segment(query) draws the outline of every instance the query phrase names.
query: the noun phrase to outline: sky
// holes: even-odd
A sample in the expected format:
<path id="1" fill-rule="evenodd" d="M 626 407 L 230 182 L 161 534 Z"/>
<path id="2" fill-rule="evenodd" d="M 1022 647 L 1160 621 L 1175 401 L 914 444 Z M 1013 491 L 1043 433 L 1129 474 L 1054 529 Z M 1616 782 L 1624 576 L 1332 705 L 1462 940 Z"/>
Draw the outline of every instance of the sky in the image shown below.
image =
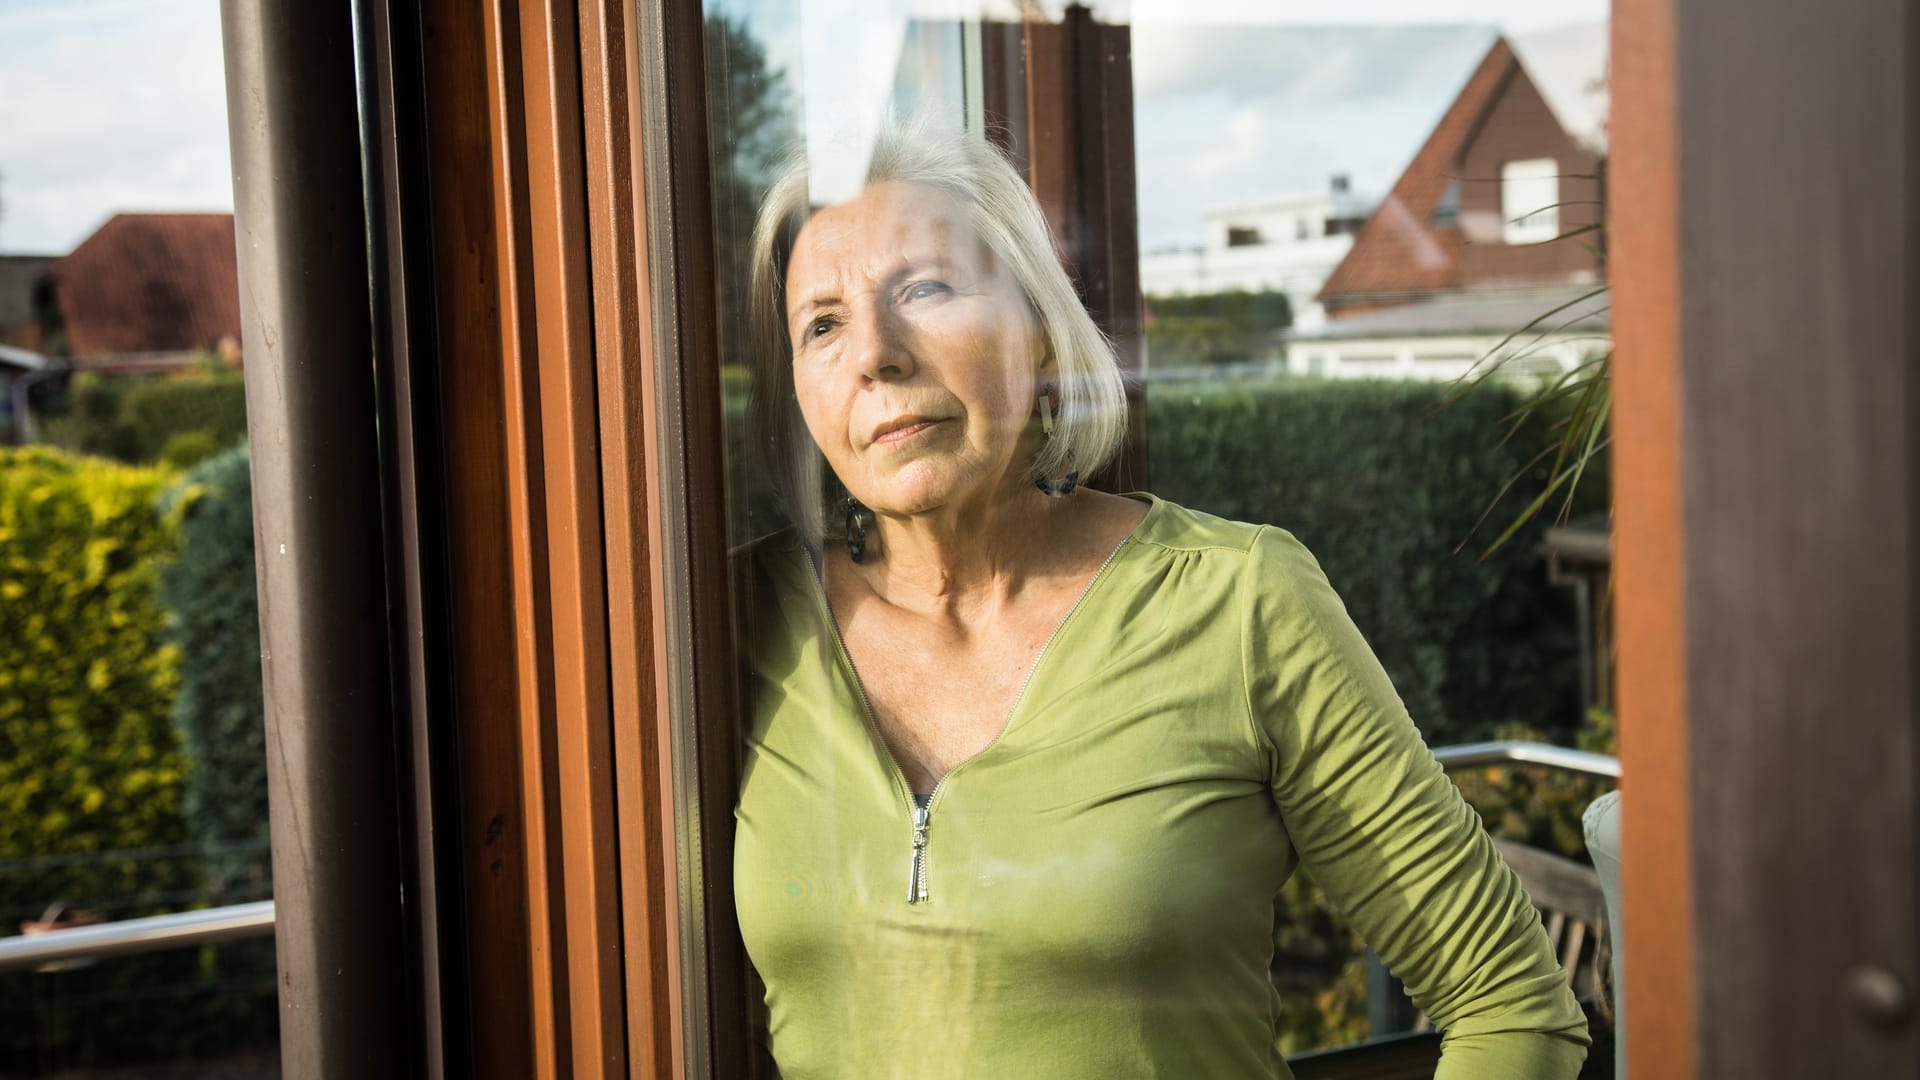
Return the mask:
<path id="1" fill-rule="evenodd" d="M 1606 0 L 1093 0 L 1101 17 L 1132 24 L 1140 243 L 1143 252 L 1199 244 L 1209 209 L 1326 190 L 1334 173 L 1345 174 L 1363 196 L 1385 194 L 1498 35 L 1555 46 L 1521 51 L 1550 100 L 1600 127 L 1593 102 L 1579 100 L 1578 88 L 1604 67 Z M 1008 16 L 1018 11 L 1016 0 L 720 0 L 720 7 L 749 25 L 801 104 L 815 201 L 833 201 L 857 191 L 871 138 L 886 114 L 909 21 Z M 1064 0 L 1028 0 L 1056 12 Z M 946 111 L 957 117 L 965 107 L 954 101 Z"/>
<path id="2" fill-rule="evenodd" d="M 1360 190 L 1379 193 L 1392 182 L 1498 31 L 1522 38 L 1607 17 L 1608 0 L 1095 0 L 1102 17 L 1135 25 L 1136 130 L 1143 249 L 1197 242 L 1206 208 L 1322 189 L 1333 172 L 1347 172 Z M 60 253 L 69 250 L 116 211 L 231 209 L 217 0 L 0 0 L 0 252 Z M 856 184 L 862 155 L 842 152 L 842 143 L 869 137 L 885 109 L 907 20 L 1011 15 L 1022 0 L 708 0 L 747 19 L 805 106 L 804 131 L 820 151 L 821 183 Z M 1025 0 L 1052 11 L 1063 0 Z"/>
<path id="3" fill-rule="evenodd" d="M 1182 25 L 1135 33 L 1136 160 L 1141 249 L 1147 251 L 1200 243 L 1205 210 L 1328 190 L 1333 174 L 1344 174 L 1362 197 L 1377 198 L 1387 193 L 1503 30 L 1488 23 L 1291 26 Z M 1581 136 L 1604 134 L 1604 95 L 1581 91 L 1604 73 L 1605 23 L 1589 22 L 1550 28 L 1506 30 L 1530 73 L 1571 131 Z"/>
<path id="4" fill-rule="evenodd" d="M 70 250 L 117 210 L 231 210 L 232 202 L 218 0 L 0 0 L 0 252 L 58 254 Z"/>

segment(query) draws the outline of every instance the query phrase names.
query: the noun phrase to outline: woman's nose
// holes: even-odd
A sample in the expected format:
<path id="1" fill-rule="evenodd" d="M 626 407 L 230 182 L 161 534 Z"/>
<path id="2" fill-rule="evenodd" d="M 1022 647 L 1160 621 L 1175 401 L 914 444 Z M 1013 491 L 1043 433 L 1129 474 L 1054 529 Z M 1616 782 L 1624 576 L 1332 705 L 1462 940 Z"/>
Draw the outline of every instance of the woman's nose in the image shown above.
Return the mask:
<path id="1" fill-rule="evenodd" d="M 883 308 L 855 321 L 852 344 L 858 373 L 863 379 L 888 382 L 907 378 L 914 372 L 916 365 L 898 317 Z"/>

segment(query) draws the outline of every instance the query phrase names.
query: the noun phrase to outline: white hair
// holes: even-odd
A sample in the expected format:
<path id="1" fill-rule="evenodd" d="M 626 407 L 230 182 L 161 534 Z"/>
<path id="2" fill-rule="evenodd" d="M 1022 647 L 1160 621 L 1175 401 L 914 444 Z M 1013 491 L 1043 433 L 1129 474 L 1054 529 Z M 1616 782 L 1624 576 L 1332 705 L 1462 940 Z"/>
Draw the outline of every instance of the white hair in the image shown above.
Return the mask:
<path id="1" fill-rule="evenodd" d="M 874 146 L 864 183 L 913 183 L 937 189 L 963 205 L 970 226 L 1017 282 L 1034 312 L 1056 370 L 1057 396 L 1054 431 L 1029 467 L 1035 479 L 1057 479 L 1073 469 L 1088 478 L 1116 456 L 1125 437 L 1127 417 L 1124 383 L 1112 345 L 1089 316 L 1064 268 L 1038 202 L 1015 168 L 985 139 L 918 121 L 886 126 Z M 761 208 L 752 237 L 749 311 L 754 377 L 749 419 L 772 478 L 788 501 L 803 535 L 812 543 L 839 532 L 832 510 L 840 500 L 837 484 L 827 485 L 825 459 L 806 431 L 794 393 L 791 344 L 786 316 L 786 270 L 796 238 L 814 210 L 805 158 L 796 156 L 773 184 Z"/>

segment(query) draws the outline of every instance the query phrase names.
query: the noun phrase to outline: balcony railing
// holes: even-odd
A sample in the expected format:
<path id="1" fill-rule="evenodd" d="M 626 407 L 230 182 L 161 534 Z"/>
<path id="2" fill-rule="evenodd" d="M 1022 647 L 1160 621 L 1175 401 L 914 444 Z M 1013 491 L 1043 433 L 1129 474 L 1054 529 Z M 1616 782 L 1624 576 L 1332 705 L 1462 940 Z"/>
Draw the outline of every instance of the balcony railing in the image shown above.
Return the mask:
<path id="1" fill-rule="evenodd" d="M 272 900 L 0 939 L 0 971 L 41 967 L 61 961 L 138 953 L 272 934 L 275 915 Z M 1361 1045 L 1316 1052 L 1295 1059 L 1298 1076 L 1389 1077 L 1429 1075 L 1438 1051 L 1437 1033 L 1380 1037 Z M 1615 757 L 1533 742 L 1495 741 L 1436 748 L 1434 757 L 1448 770 L 1500 764 L 1535 765 L 1588 775 L 1618 779 L 1622 771 Z"/>
<path id="2" fill-rule="evenodd" d="M 164 949 L 273 934 L 275 914 L 273 900 L 112 922 L 0 939 L 0 971 L 41 967 L 63 961 L 152 952 Z"/>

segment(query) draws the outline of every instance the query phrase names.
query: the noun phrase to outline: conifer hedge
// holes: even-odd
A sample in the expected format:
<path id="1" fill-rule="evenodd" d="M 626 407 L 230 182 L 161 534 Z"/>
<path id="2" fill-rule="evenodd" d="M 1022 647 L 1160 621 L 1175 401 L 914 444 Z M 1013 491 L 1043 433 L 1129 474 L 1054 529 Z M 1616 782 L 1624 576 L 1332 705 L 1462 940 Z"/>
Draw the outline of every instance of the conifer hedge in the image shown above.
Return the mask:
<path id="1" fill-rule="evenodd" d="M 188 811 L 213 811 L 211 788 L 243 786 L 264 772 L 264 751 L 222 746 L 202 760 L 190 760 L 179 733 L 209 726 L 175 718 L 176 707 L 214 699 L 204 689 L 210 678 L 244 677 L 249 655 L 258 702 L 257 631 L 207 616 L 234 591 L 220 555 L 207 555 L 250 510 L 232 506 L 232 457 L 176 488 L 175 473 L 39 448 L 0 449 L 0 936 L 12 934 L 56 900 L 116 920 L 180 910 L 219 900 L 218 890 L 235 872 L 207 854 L 203 841 L 213 837 Z M 0 973 L 0 1075 L 35 1074 L 47 1067 L 169 1062 L 271 1045 L 277 1020 L 272 940 L 258 939 L 117 958 L 57 971 Z M 175 629 L 160 586 L 165 576 L 178 600 L 184 588 L 202 588 Z M 265 852 L 229 843 L 214 855 L 264 863 Z M 251 598 L 251 525 L 245 525 L 245 588 Z M 183 538 L 199 577 L 173 563 Z M 244 496 L 245 456 L 237 465 Z M 266 826 L 263 804 L 254 827 Z"/>
<path id="2" fill-rule="evenodd" d="M 1501 419 L 1521 402 L 1516 390 L 1486 384 L 1441 409 L 1446 383 L 1280 379 L 1151 384 L 1147 418 L 1150 481 L 1160 496 L 1222 517 L 1285 527 L 1313 552 L 1431 745 L 1487 739 L 1502 728 L 1522 725 L 1569 744 L 1580 725 L 1576 615 L 1568 591 L 1548 582 L 1540 545 L 1552 514 L 1543 514 L 1489 558 L 1478 557 L 1516 512 L 1541 491 L 1545 476 L 1523 468 L 1549 436 L 1537 428 L 1505 442 Z M 1495 496 L 1519 473 L 1521 477 L 1473 541 L 1455 555 Z M 1581 484 L 1586 499 L 1604 505 L 1606 477 L 1591 472 Z"/>
<path id="3" fill-rule="evenodd" d="M 1506 728 L 1524 727 L 1569 745 L 1581 725 L 1576 618 L 1569 592 L 1548 582 L 1540 545 L 1551 514 L 1543 514 L 1489 558 L 1477 557 L 1544 484 L 1543 471 L 1523 468 L 1549 438 L 1550 416 L 1510 440 L 1500 421 L 1523 400 L 1510 386 L 1484 385 L 1442 409 L 1447 384 L 1394 381 L 1346 381 L 1282 377 L 1149 383 L 1146 423 L 1150 486 L 1159 496 L 1221 517 L 1280 526 L 1295 534 L 1313 552 L 1386 669 L 1428 742 L 1439 745 L 1485 739 Z M 757 468 L 746 439 L 746 372 L 728 368 L 723 379 L 727 422 L 731 542 L 739 545 L 784 526 L 785 512 Z M 1603 469 L 1589 469 L 1575 513 L 1604 506 L 1607 484 Z M 1519 475 L 1472 542 L 1455 555 L 1493 499 Z"/>
<path id="4" fill-rule="evenodd" d="M 49 857 L 176 846 L 187 838 L 182 810 L 187 764 L 174 731 L 172 709 L 180 668 L 179 650 L 166 640 L 166 613 L 157 596 L 160 567 L 175 551 L 175 523 L 155 513 L 156 501 L 171 476 L 159 468 L 130 467 L 38 448 L 0 449 L 0 866 L 0 917 L 15 922 L 55 899 L 92 900 L 178 885 L 149 879 L 169 868 L 131 861 L 62 863 Z"/>
<path id="5" fill-rule="evenodd" d="M 201 862 L 204 884 L 217 895 L 237 889 L 259 894 L 269 878 L 266 756 L 249 460 L 244 443 L 194 467 L 168 500 L 179 518 L 179 553 L 162 571 L 160 598 L 173 617 L 169 638 L 188 661 L 182 665 L 174 715 L 184 751 L 193 765 L 185 790 L 184 811 L 191 837 L 210 852 Z"/>
<path id="6" fill-rule="evenodd" d="M 103 376 L 90 372 L 77 373 L 63 392 L 56 393 L 39 418 L 50 441 L 64 449 L 139 464 L 163 462 L 183 469 L 243 438 L 246 431 L 243 375 L 238 371 L 210 360 L 189 374 L 172 376 Z"/>

